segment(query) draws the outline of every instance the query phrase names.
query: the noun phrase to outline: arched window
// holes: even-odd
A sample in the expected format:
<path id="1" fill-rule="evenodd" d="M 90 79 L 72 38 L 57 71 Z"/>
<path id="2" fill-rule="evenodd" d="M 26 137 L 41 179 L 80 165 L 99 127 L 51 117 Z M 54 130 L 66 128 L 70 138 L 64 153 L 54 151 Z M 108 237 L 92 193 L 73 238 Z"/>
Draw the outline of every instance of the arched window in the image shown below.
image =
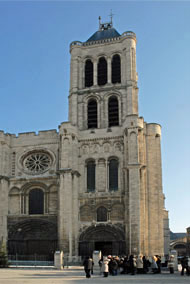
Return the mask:
<path id="1" fill-rule="evenodd" d="M 40 189 L 32 189 L 29 193 L 29 214 L 43 214 L 44 212 L 44 192 Z"/>
<path id="2" fill-rule="evenodd" d="M 113 56 L 112 61 L 112 83 L 121 83 L 121 63 L 120 56 L 117 54 Z"/>
<path id="3" fill-rule="evenodd" d="M 109 162 L 109 189 L 110 191 L 114 191 L 118 190 L 118 160 L 116 159 L 111 159 Z"/>
<path id="4" fill-rule="evenodd" d="M 93 64 L 91 60 L 89 58 L 87 61 L 86 59 L 85 66 L 85 87 L 91 87 L 93 84 Z"/>
<path id="5" fill-rule="evenodd" d="M 90 192 L 94 192 L 95 190 L 95 161 L 89 161 L 87 164 L 87 191 Z"/>
<path id="6" fill-rule="evenodd" d="M 118 101 L 117 97 L 113 96 L 109 98 L 108 105 L 108 113 L 109 127 L 116 126 L 120 125 L 119 124 L 119 112 Z"/>
<path id="7" fill-rule="evenodd" d="M 107 82 L 107 62 L 105 58 L 103 57 L 102 56 L 99 60 L 98 65 L 98 85 L 101 86 L 106 84 Z"/>
<path id="8" fill-rule="evenodd" d="M 88 106 L 88 128 L 97 128 L 97 103 L 95 99 L 91 99 L 90 101 L 89 99 Z"/>
<path id="9" fill-rule="evenodd" d="M 108 218 L 107 209 L 104 207 L 102 206 L 98 208 L 97 211 L 97 222 L 106 222 Z"/>

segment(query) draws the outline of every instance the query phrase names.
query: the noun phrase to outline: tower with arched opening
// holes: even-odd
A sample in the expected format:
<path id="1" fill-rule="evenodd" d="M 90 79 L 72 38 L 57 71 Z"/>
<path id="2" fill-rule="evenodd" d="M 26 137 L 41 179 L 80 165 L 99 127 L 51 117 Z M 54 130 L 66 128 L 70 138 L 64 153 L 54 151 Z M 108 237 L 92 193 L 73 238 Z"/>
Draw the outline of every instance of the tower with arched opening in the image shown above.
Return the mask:
<path id="1" fill-rule="evenodd" d="M 40 131 L 37 135 L 33 132 L 16 135 L 0 133 L 0 151 L 1 155 L 0 172 L 0 238 L 8 241 L 9 253 L 29 254 L 34 253 L 44 254 L 46 246 L 52 252 L 57 249 L 63 250 L 65 255 L 74 256 L 85 256 L 91 254 L 95 250 L 100 250 L 105 254 L 123 255 L 128 254 L 162 255 L 167 252 L 167 245 L 164 253 L 164 240 L 168 240 L 168 216 L 164 206 L 164 196 L 162 186 L 161 150 L 160 146 L 161 134 L 161 125 L 154 123 L 146 123 L 138 111 L 138 86 L 136 66 L 136 34 L 130 31 L 120 34 L 113 26 L 112 22 L 102 23 L 100 19 L 99 28 L 86 42 L 73 41 L 70 46 L 71 60 L 70 68 L 71 72 L 69 98 L 69 121 L 61 123 L 58 130 Z"/>

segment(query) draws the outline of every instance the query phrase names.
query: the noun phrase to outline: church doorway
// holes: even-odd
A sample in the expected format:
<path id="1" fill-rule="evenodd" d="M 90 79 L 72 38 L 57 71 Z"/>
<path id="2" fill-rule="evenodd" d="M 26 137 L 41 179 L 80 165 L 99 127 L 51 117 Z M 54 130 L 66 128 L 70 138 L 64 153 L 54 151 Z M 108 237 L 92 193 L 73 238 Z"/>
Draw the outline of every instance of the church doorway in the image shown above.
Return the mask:
<path id="1" fill-rule="evenodd" d="M 47 260 L 53 260 L 54 253 L 57 248 L 57 230 L 56 225 L 52 223 L 42 219 L 26 219 L 23 221 L 15 224 L 9 227 L 8 239 L 8 251 L 9 255 L 17 255 L 25 257 L 26 259 L 30 256 L 34 255 L 45 256 Z"/>
<path id="2" fill-rule="evenodd" d="M 97 251 L 101 251 L 103 256 L 110 255 L 112 255 L 112 246 L 113 246 L 112 242 L 95 242 L 95 250 Z"/>
<path id="3" fill-rule="evenodd" d="M 79 255 L 83 257 L 87 256 L 92 255 L 93 251 L 101 251 L 103 256 L 112 255 L 116 255 L 120 256 L 126 254 L 126 245 L 124 231 L 122 228 L 111 225 L 103 224 L 99 224 L 95 226 L 91 226 L 81 233 L 79 240 Z"/>

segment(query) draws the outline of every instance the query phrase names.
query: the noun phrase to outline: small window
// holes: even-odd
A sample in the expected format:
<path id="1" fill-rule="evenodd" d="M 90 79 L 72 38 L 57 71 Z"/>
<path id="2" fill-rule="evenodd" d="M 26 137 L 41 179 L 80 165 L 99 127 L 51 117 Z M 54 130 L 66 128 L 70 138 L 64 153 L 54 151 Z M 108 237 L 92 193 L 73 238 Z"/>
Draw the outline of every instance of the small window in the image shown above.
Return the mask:
<path id="1" fill-rule="evenodd" d="M 121 63 L 120 56 L 116 54 L 116 55 L 113 56 L 112 61 L 112 83 L 121 83 Z"/>
<path id="2" fill-rule="evenodd" d="M 98 65 L 98 85 L 101 86 L 106 84 L 107 82 L 107 62 L 105 58 L 103 57 L 102 56 L 99 60 Z"/>
<path id="3" fill-rule="evenodd" d="M 118 99 L 114 96 L 113 96 L 109 98 L 108 105 L 108 113 L 109 127 L 116 126 L 120 125 L 119 124 L 119 116 Z"/>
<path id="4" fill-rule="evenodd" d="M 91 87 L 93 84 L 93 64 L 91 60 L 87 60 L 85 63 L 85 87 Z"/>
<path id="5" fill-rule="evenodd" d="M 102 206 L 98 208 L 97 211 L 97 222 L 106 222 L 108 218 L 107 214 L 108 216 L 107 209 L 104 207 Z"/>
<path id="6" fill-rule="evenodd" d="M 88 128 L 97 128 L 97 104 L 96 100 L 93 99 L 89 101 L 88 104 Z"/>
<path id="7" fill-rule="evenodd" d="M 40 189 L 32 189 L 29 193 L 29 214 L 43 214 L 44 212 L 44 192 Z"/>
<path id="8" fill-rule="evenodd" d="M 95 162 L 93 161 L 89 161 L 87 164 L 87 192 L 94 192 L 95 190 Z"/>
<path id="9" fill-rule="evenodd" d="M 114 191 L 118 190 L 118 161 L 115 159 L 111 159 L 109 163 L 109 189 L 110 191 Z"/>

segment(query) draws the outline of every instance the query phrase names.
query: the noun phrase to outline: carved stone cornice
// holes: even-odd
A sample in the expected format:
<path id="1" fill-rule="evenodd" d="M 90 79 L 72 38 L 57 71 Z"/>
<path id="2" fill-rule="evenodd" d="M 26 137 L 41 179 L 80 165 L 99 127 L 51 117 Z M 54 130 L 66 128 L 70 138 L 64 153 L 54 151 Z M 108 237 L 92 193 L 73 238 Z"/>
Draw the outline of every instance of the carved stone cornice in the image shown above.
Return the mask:
<path id="1" fill-rule="evenodd" d="M 9 181 L 9 177 L 1 175 L 0 176 L 0 181 L 4 179 L 4 180 Z"/>
<path id="2" fill-rule="evenodd" d="M 129 164 L 125 166 L 127 167 L 122 168 L 125 170 L 137 168 L 142 169 L 142 168 L 146 168 L 146 165 L 144 164 L 137 163 L 135 164 Z"/>
<path id="3" fill-rule="evenodd" d="M 65 169 L 61 169 L 57 171 L 58 176 L 59 175 L 64 174 L 62 175 L 67 174 L 69 173 L 73 175 L 72 176 L 76 175 L 78 177 L 82 175 L 76 170 L 72 170 L 71 168 L 63 168 Z"/>
<path id="4" fill-rule="evenodd" d="M 108 140 L 106 141 L 113 140 L 117 140 L 119 141 L 123 139 L 123 136 L 113 136 L 109 137 L 110 136 L 106 137 L 101 137 L 93 138 L 85 139 L 87 138 L 83 139 L 80 139 L 79 141 L 80 143 L 97 141 L 104 141 Z"/>
<path id="5" fill-rule="evenodd" d="M 57 172 L 57 174 L 61 175 L 62 174 L 68 173 L 72 173 L 72 169 L 70 168 L 61 168 L 63 169 L 59 169 Z"/>

